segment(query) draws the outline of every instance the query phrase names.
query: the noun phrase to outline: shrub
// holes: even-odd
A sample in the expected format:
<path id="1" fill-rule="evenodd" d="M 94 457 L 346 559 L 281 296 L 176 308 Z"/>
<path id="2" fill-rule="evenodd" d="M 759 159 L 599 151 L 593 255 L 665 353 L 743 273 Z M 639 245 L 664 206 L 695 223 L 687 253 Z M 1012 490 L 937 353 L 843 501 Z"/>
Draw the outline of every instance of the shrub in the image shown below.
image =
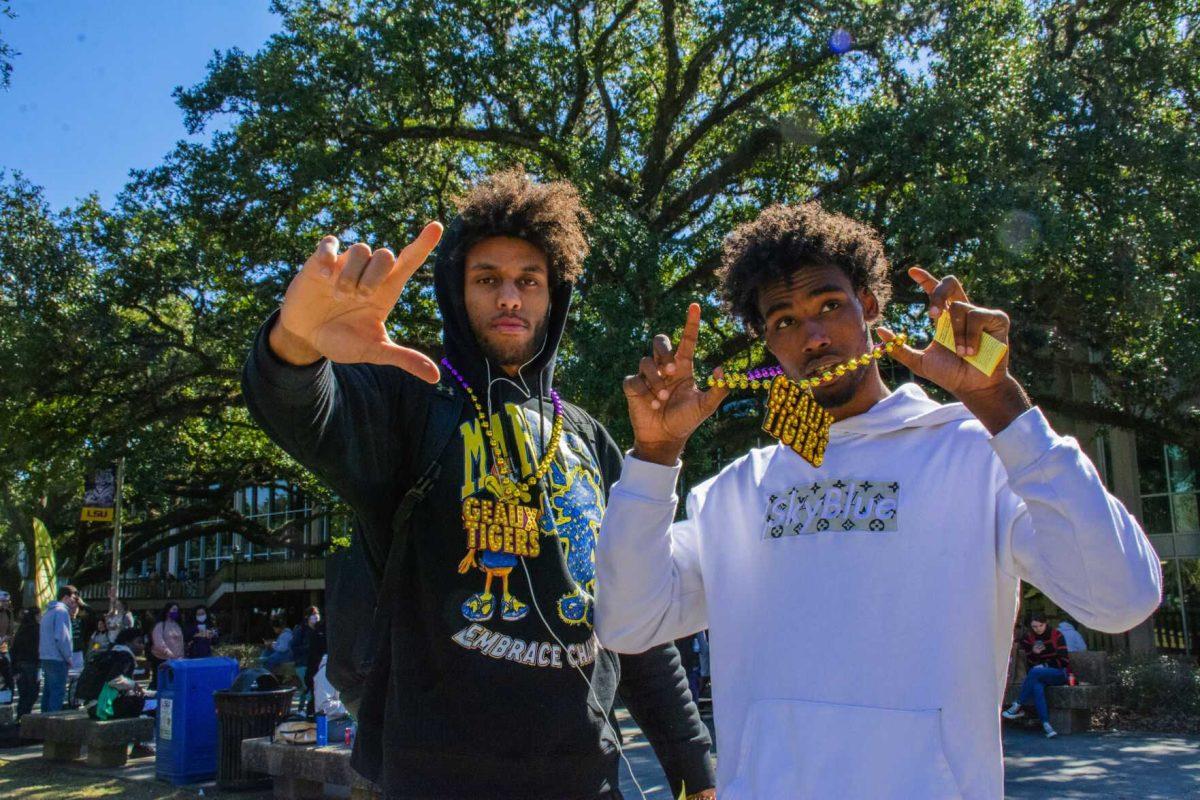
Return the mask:
<path id="1" fill-rule="evenodd" d="M 1111 671 L 1115 705 L 1142 714 L 1200 716 L 1200 671 L 1191 663 L 1170 655 L 1119 655 L 1112 660 Z"/>

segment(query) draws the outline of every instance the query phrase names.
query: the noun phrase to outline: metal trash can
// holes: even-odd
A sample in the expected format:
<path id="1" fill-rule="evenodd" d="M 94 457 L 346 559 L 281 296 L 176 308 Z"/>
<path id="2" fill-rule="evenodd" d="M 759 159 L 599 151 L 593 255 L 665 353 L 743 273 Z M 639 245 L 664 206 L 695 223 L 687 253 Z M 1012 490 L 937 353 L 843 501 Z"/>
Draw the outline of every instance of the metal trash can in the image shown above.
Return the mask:
<path id="1" fill-rule="evenodd" d="M 241 748 L 242 740 L 272 735 L 277 724 L 289 714 L 295 688 L 278 688 L 278 681 L 264 670 L 252 669 L 239 674 L 231 689 L 214 693 L 215 710 L 218 722 L 218 759 L 217 784 L 221 790 L 242 790 L 268 788 L 271 784 L 271 777 L 255 773 L 247 773 L 242 767 Z"/>

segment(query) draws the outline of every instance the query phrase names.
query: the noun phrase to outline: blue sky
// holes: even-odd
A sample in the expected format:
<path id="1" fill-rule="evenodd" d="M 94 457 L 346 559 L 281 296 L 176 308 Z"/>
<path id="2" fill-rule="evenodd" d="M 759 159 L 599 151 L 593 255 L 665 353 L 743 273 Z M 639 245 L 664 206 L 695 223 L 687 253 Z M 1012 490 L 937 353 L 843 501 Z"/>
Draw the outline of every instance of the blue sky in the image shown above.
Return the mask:
<path id="1" fill-rule="evenodd" d="M 46 200 L 57 210 L 94 191 L 107 206 L 126 182 L 130 169 L 155 166 L 177 141 L 188 137 L 171 93 L 177 85 L 190 86 L 202 80 L 214 50 L 235 47 L 256 52 L 279 27 L 279 18 L 269 13 L 269 0 L 14 0 L 15 20 L 0 19 L 0 35 L 17 51 L 10 89 L 0 89 L 0 169 L 21 171 L 28 180 L 45 188 Z"/>

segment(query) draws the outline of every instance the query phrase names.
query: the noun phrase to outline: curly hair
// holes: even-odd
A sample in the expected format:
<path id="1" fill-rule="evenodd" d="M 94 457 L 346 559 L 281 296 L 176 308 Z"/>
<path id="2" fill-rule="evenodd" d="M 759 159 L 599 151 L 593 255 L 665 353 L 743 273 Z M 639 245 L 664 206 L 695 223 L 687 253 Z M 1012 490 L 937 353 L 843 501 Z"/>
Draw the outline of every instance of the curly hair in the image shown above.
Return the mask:
<path id="1" fill-rule="evenodd" d="M 462 232 L 452 257 L 461 263 L 472 246 L 485 239 L 496 236 L 508 236 L 525 240 L 545 252 L 553 280 L 575 284 L 581 274 L 584 262 L 589 250 L 584 228 L 591 222 L 591 215 L 582 205 L 577 189 L 567 181 L 540 183 L 533 181 L 519 166 L 489 176 L 473 186 L 466 194 L 455 198 Z"/>
<path id="2" fill-rule="evenodd" d="M 760 289 L 779 281 L 790 281 L 799 270 L 816 265 L 834 265 L 846 274 L 855 290 L 867 288 L 878 302 L 881 314 L 891 295 L 890 266 L 879 234 L 869 227 L 840 214 L 828 212 L 814 201 L 800 205 L 773 205 L 764 210 L 758 217 L 735 228 L 724 241 L 719 276 L 721 294 L 730 311 L 752 331 L 761 335 L 764 323 L 758 305 Z"/>

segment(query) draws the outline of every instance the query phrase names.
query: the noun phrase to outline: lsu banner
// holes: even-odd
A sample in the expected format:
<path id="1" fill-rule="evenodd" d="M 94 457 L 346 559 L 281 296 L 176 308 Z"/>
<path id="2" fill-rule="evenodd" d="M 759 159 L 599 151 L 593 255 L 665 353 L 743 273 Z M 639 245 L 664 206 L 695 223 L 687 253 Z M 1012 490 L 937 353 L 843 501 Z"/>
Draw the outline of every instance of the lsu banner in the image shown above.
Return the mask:
<path id="1" fill-rule="evenodd" d="M 85 479 L 85 488 L 84 501 L 80 520 L 87 522 L 112 522 L 114 518 L 116 483 L 115 468 L 110 466 L 97 470 Z"/>

